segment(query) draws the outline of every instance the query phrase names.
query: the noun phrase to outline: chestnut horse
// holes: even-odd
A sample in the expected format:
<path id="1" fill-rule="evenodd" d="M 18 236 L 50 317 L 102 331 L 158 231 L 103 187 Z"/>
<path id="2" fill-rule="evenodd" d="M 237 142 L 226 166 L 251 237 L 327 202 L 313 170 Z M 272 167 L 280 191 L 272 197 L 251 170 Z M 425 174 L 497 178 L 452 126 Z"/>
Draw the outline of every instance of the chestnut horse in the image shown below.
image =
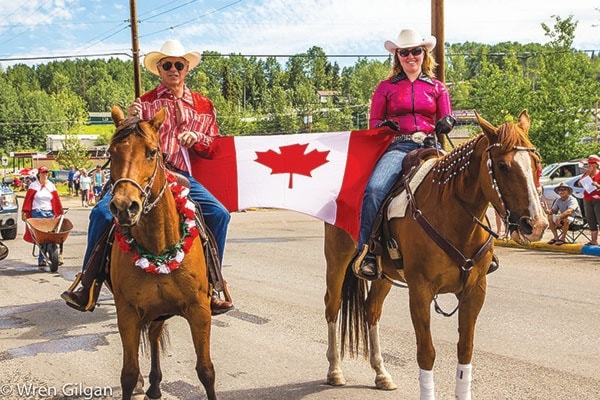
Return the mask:
<path id="1" fill-rule="evenodd" d="M 397 241 L 403 262 L 403 270 L 386 254 L 382 255 L 383 279 L 374 280 L 369 287 L 366 282 L 355 277 L 348 265 L 356 251 L 356 242 L 345 232 L 327 223 L 325 229 L 325 251 L 327 266 L 326 318 L 328 325 L 328 343 L 327 356 L 329 363 L 327 382 L 332 385 L 345 385 L 340 362 L 347 342 L 352 356 L 361 344 L 365 356 L 369 355 L 370 363 L 376 374 L 375 384 L 378 389 L 391 390 L 397 387 L 384 366 L 379 343 L 378 325 L 384 300 L 391 288 L 391 280 L 404 281 L 408 287 L 411 318 L 416 337 L 421 399 L 435 399 L 433 371 L 435 357 L 430 328 L 431 304 L 439 293 L 454 293 L 457 299 L 459 334 L 457 350 L 458 361 L 455 392 L 457 400 L 471 399 L 471 364 L 475 324 L 486 294 L 486 277 L 493 253 L 492 236 L 481 221 L 485 220 L 486 211 L 491 203 L 523 240 L 539 241 L 548 224 L 536 190 L 537 170 L 540 160 L 527 136 L 530 124 L 528 113 L 524 110 L 516 123 L 506 123 L 496 127 L 476 115 L 483 133 L 438 159 L 409 199 L 406 216 L 388 215 L 390 236 Z M 341 332 L 338 344 L 338 313 Z"/>
<path id="2" fill-rule="evenodd" d="M 158 131 L 165 119 L 166 111 L 161 109 L 150 121 L 125 119 L 122 110 L 113 106 L 112 118 L 117 128 L 109 147 L 111 161 L 112 197 L 109 207 L 116 224 L 115 242 L 112 251 L 110 273 L 111 285 L 117 312 L 118 327 L 123 347 L 123 364 L 121 374 L 122 399 L 130 399 L 134 390 L 138 392 L 143 384 L 139 368 L 138 352 L 142 332 L 147 332 L 151 351 L 150 387 L 146 392 L 147 398 L 161 398 L 160 384 L 163 375 L 160 368 L 159 351 L 164 340 L 163 333 L 164 319 L 174 315 L 184 316 L 190 326 L 196 357 L 196 372 L 210 400 L 216 399 L 214 369 L 210 356 L 211 311 L 205 259 L 194 220 L 194 206 L 186 198 L 187 188 L 176 183 L 175 179 L 165 168 L 159 142 Z"/>

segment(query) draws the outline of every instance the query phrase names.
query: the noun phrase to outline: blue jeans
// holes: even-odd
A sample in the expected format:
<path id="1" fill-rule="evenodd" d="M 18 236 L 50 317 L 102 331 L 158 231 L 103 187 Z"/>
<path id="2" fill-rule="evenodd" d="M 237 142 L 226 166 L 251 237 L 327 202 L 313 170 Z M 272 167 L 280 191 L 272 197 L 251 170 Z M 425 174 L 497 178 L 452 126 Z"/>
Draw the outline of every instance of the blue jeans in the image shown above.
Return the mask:
<path id="1" fill-rule="evenodd" d="M 397 180 L 402 170 L 402 162 L 407 153 L 422 146 L 413 142 L 392 142 L 378 161 L 366 187 L 362 205 L 360 220 L 360 229 L 358 243 L 359 250 L 368 243 L 378 211 L 390 190 Z"/>
<path id="2" fill-rule="evenodd" d="M 31 217 L 34 218 L 54 218 L 54 214 L 52 210 L 45 210 L 33 209 L 31 212 Z M 45 260 L 43 255 L 43 251 L 45 251 L 47 245 L 41 245 L 39 250 L 38 259 L 38 264 L 43 261 Z"/>
<path id="3" fill-rule="evenodd" d="M 228 224 L 231 217 L 227 209 L 202 185 L 198 182 L 189 174 L 182 171 L 177 171 L 188 179 L 190 183 L 190 198 L 200 205 L 207 226 L 214 236 L 216 241 L 220 259 L 222 264 Z M 94 244 L 98 242 L 102 234 L 108 229 L 113 220 L 113 216 L 110 214 L 109 205 L 112 196 L 108 192 L 97 204 L 91 211 L 89 216 L 90 222 L 88 229 L 87 247 L 83 262 L 83 268 L 84 270 L 93 250 Z"/>

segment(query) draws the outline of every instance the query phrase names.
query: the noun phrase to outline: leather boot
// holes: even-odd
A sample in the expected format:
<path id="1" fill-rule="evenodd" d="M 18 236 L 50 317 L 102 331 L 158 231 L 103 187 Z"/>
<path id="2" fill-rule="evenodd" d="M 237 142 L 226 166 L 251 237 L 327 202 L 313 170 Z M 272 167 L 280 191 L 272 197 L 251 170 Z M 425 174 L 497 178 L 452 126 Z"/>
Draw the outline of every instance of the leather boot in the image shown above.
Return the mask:
<path id="1" fill-rule="evenodd" d="M 78 290 L 73 290 L 81 280 L 82 274 L 78 274 L 74 282 L 69 289 L 65 291 L 61 294 L 61 298 L 71 307 L 79 311 L 85 312 L 86 311 L 92 311 L 95 309 L 96 303 L 102 284 L 95 279 L 92 282 L 91 287 L 85 287 L 82 281 L 82 285 Z"/>
<path id="2" fill-rule="evenodd" d="M 219 315 L 228 312 L 234 308 L 233 303 L 227 300 L 222 300 L 216 292 L 211 297 L 211 315 Z"/>
<path id="3" fill-rule="evenodd" d="M 377 264 L 376 257 L 371 254 L 367 254 L 364 258 L 360 266 L 359 271 L 362 276 L 369 280 L 373 280 L 377 278 Z"/>

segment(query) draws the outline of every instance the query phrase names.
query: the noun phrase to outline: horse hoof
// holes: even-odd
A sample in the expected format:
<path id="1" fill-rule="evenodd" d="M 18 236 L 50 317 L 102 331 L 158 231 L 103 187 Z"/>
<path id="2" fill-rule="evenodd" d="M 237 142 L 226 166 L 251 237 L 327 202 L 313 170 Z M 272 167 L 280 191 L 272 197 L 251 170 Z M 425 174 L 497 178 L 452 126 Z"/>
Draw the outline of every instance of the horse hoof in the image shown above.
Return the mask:
<path id="1" fill-rule="evenodd" d="M 336 372 L 328 374 L 327 379 L 327 384 L 333 386 L 342 386 L 346 385 L 346 382 L 344 377 L 342 373 L 340 372 Z"/>
<path id="2" fill-rule="evenodd" d="M 392 391 L 397 389 L 397 386 L 393 381 L 390 376 L 378 376 L 375 381 L 376 388 L 380 390 Z"/>

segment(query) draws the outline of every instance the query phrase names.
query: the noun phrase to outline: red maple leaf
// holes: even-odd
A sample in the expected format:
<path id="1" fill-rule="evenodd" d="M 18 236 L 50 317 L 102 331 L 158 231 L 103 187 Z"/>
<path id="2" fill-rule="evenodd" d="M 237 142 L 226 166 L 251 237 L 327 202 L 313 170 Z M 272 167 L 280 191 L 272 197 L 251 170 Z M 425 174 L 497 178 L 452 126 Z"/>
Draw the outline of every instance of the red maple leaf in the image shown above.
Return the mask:
<path id="1" fill-rule="evenodd" d="M 299 174 L 311 177 L 311 171 L 328 162 L 327 157 L 329 150 L 325 151 L 312 150 L 311 152 L 304 154 L 308 144 L 293 144 L 279 147 L 281 153 L 271 150 L 263 152 L 256 152 L 257 158 L 255 161 L 272 169 L 271 174 L 290 173 L 288 188 L 293 188 L 293 174 Z"/>

